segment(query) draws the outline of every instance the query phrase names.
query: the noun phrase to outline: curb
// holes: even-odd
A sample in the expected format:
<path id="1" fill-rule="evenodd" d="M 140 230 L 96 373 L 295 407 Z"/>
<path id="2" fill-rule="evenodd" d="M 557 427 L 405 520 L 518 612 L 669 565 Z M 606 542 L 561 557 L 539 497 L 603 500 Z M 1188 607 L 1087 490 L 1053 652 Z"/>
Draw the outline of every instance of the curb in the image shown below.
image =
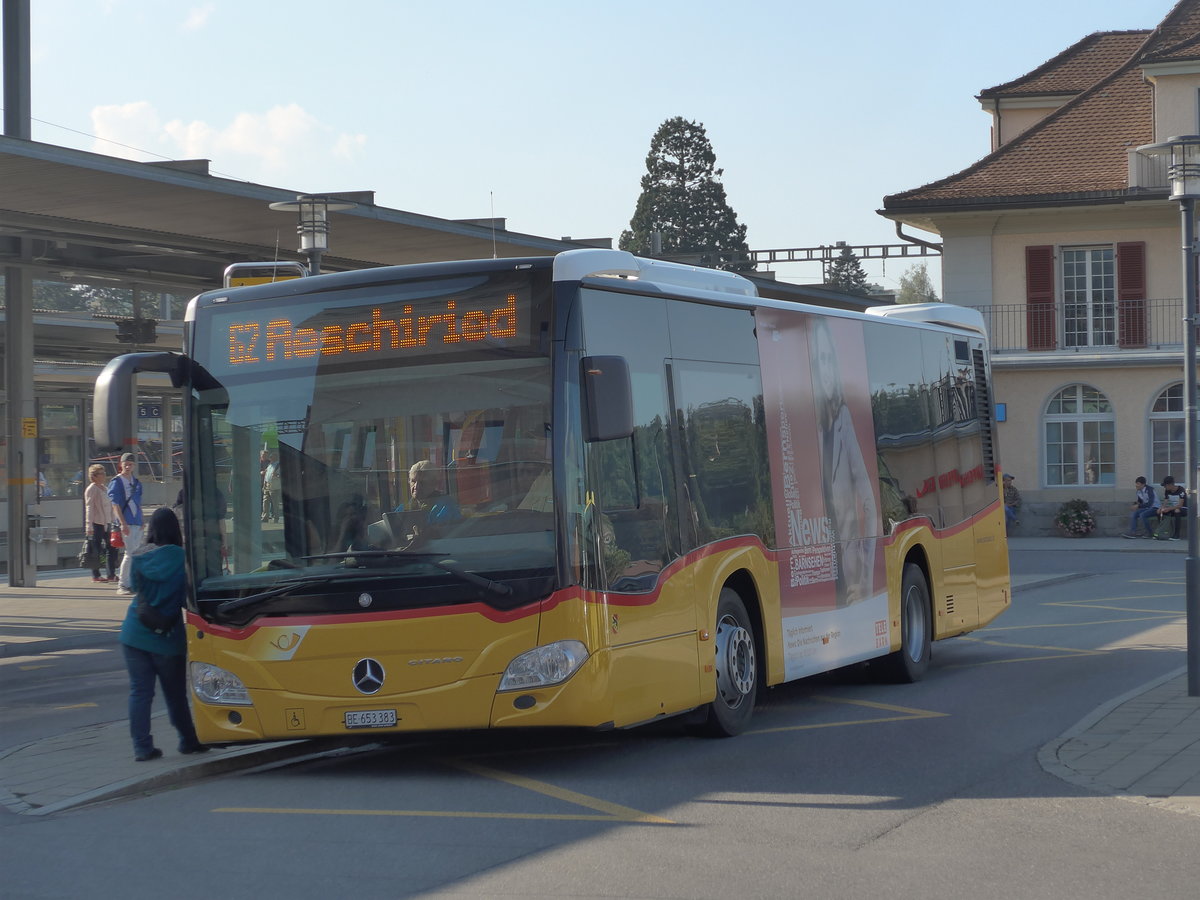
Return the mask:
<path id="1" fill-rule="evenodd" d="M 1173 802 L 1170 798 L 1150 797 L 1114 787 L 1089 776 L 1083 775 L 1059 760 L 1058 753 L 1064 745 L 1089 730 L 1120 706 L 1154 689 L 1187 673 L 1187 666 L 1182 666 L 1100 705 L 1059 737 L 1043 746 L 1038 752 L 1037 760 L 1044 771 L 1067 782 L 1099 794 L 1177 812 L 1200 816 L 1200 811 L 1196 807 Z"/>
<path id="2" fill-rule="evenodd" d="M 41 805 L 31 804 L 0 787 L 0 804 L 19 815 L 40 816 L 89 805 L 186 785 L 200 780 L 222 775 L 247 772 L 326 757 L 339 753 L 353 752 L 362 745 L 355 741 L 333 739 L 327 740 L 301 740 L 242 746 L 223 753 L 219 756 L 191 762 L 172 769 L 145 776 L 137 775 L 52 803 Z M 43 742 L 33 741 L 7 750 L 0 754 L 2 759 Z M 121 722 L 104 723 L 115 726 Z"/>

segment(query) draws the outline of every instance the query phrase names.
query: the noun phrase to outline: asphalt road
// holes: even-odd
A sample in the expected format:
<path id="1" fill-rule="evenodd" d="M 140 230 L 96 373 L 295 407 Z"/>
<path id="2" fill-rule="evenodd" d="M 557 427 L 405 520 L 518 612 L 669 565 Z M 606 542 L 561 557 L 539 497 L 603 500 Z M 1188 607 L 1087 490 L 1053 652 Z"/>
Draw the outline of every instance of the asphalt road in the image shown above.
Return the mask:
<path id="1" fill-rule="evenodd" d="M 1013 572 L 1062 577 L 1050 585 L 1017 590 L 1013 608 L 985 631 L 937 645 L 928 679 L 906 687 L 876 683 L 866 666 L 773 689 L 758 710 L 751 732 L 731 741 L 686 737 L 673 722 L 611 735 L 574 732 L 434 735 L 348 752 L 308 763 L 249 772 L 165 792 L 34 820 L 0 814 L 0 891 L 6 898 L 99 897 L 610 897 L 683 898 L 770 897 L 1175 898 L 1195 895 L 1200 879 L 1200 819 L 1089 793 L 1041 770 L 1036 752 L 1100 704 L 1179 666 L 1184 639 L 1181 555 L 1016 552 Z M 118 656 L 95 654 L 64 658 L 0 684 L 0 744 L 123 712 L 125 686 Z"/>

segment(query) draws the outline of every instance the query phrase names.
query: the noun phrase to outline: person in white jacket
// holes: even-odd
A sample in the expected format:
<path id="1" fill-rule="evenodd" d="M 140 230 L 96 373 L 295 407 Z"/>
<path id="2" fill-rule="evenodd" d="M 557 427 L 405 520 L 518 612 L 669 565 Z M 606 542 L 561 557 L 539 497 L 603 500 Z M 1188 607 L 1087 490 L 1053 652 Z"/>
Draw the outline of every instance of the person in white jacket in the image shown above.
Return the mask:
<path id="1" fill-rule="evenodd" d="M 1153 536 L 1160 504 L 1157 494 L 1152 486 L 1148 486 L 1147 479 L 1143 476 L 1139 476 L 1135 481 L 1135 496 L 1134 501 L 1131 505 L 1131 516 L 1128 531 L 1121 536 L 1131 539 L 1137 538 L 1141 529 L 1139 526 L 1144 525 L 1145 531 L 1144 537 L 1149 538 Z"/>

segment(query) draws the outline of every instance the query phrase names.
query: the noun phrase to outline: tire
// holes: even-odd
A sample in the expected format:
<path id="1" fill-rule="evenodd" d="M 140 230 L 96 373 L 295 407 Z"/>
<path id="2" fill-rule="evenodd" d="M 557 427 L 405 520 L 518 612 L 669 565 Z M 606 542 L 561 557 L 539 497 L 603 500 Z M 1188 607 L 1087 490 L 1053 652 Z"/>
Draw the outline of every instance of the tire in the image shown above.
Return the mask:
<path id="1" fill-rule="evenodd" d="M 752 716 L 760 679 L 753 625 L 742 599 L 735 590 L 727 587 L 722 589 L 719 597 L 714 635 L 717 695 L 707 709 L 707 715 L 700 730 L 709 736 L 728 737 L 741 733 L 747 726 Z"/>
<path id="2" fill-rule="evenodd" d="M 889 680 L 900 683 L 911 683 L 921 680 L 928 668 L 931 652 L 932 629 L 930 595 L 924 574 L 918 566 L 911 564 L 905 566 L 902 582 L 900 617 L 901 623 L 901 647 L 884 658 L 884 671 Z"/>

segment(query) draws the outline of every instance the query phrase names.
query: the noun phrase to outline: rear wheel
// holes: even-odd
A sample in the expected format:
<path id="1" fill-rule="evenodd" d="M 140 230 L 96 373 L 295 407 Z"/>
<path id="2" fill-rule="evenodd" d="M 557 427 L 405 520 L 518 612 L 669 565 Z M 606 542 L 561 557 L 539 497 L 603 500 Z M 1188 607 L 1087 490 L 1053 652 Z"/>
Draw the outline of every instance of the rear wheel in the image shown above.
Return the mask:
<path id="1" fill-rule="evenodd" d="M 717 688 L 716 698 L 708 707 L 706 719 L 702 727 L 704 733 L 714 736 L 733 736 L 744 730 L 751 718 L 757 694 L 759 676 L 753 626 L 741 596 L 732 588 L 723 588 L 718 601 L 714 641 Z"/>
<path id="2" fill-rule="evenodd" d="M 931 623 L 929 590 L 924 574 L 918 566 L 911 564 L 905 566 L 902 583 L 900 618 L 901 622 L 901 647 L 884 659 L 884 672 L 891 680 L 904 683 L 916 682 L 923 677 L 928 667 L 931 653 Z"/>

